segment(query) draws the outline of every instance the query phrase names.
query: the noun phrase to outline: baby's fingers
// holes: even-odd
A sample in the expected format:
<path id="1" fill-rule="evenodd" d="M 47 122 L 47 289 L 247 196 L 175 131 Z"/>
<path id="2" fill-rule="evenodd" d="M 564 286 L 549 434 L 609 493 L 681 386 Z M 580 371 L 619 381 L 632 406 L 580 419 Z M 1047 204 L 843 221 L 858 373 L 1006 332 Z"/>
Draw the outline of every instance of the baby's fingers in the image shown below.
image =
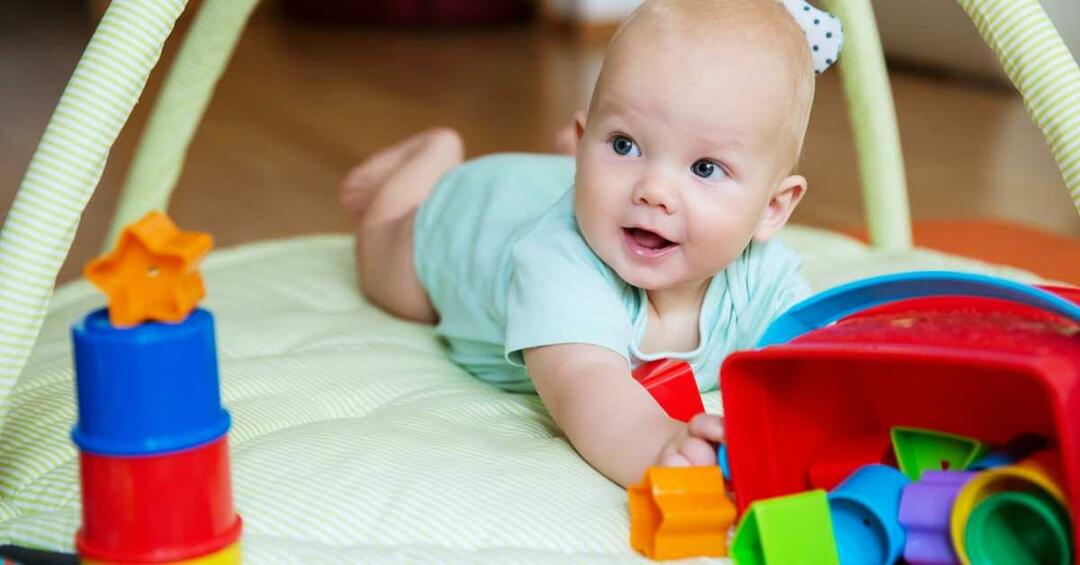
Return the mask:
<path id="1" fill-rule="evenodd" d="M 699 414 L 692 418 L 688 425 L 688 431 L 691 436 L 704 439 L 714 443 L 721 443 L 725 441 L 725 428 L 723 418 L 719 416 L 706 414 Z"/>
<path id="2" fill-rule="evenodd" d="M 710 466 L 716 464 L 716 449 L 708 442 L 702 439 L 694 437 L 688 437 L 682 443 L 679 448 L 679 452 L 686 461 L 688 461 L 689 466 Z"/>
<path id="3" fill-rule="evenodd" d="M 693 465 L 680 451 L 680 445 L 673 445 L 664 450 L 660 458 L 659 465 L 663 467 L 688 467 Z"/>

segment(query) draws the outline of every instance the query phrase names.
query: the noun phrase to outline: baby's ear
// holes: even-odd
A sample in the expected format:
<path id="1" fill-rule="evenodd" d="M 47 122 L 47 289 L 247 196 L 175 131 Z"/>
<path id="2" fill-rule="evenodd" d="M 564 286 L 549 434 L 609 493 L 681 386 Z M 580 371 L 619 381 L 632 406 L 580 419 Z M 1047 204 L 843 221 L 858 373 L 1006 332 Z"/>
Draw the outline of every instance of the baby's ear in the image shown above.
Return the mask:
<path id="1" fill-rule="evenodd" d="M 576 139 L 581 140 L 585 132 L 587 120 L 587 114 L 583 111 L 579 110 L 574 113 L 574 123 Z"/>
<path id="2" fill-rule="evenodd" d="M 807 180 L 802 175 L 791 175 L 782 180 L 774 190 L 770 199 L 763 213 L 758 227 L 753 237 L 755 241 L 764 242 L 770 239 L 787 221 L 808 188 Z"/>

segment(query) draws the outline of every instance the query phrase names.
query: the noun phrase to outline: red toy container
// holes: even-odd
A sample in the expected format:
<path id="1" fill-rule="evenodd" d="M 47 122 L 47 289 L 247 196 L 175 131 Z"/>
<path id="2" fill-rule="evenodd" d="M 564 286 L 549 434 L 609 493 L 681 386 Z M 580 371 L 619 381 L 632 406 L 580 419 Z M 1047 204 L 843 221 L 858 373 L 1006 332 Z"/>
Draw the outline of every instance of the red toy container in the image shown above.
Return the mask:
<path id="1" fill-rule="evenodd" d="M 150 456 L 104 456 L 86 452 L 80 454 L 83 501 L 83 527 L 77 534 L 76 543 L 79 554 L 90 560 L 114 562 L 149 562 L 176 561 L 204 555 L 226 547 L 239 539 L 242 527 L 240 518 L 234 511 L 230 481 L 227 436 L 190 449 Z"/>
<path id="2" fill-rule="evenodd" d="M 912 426 L 962 434 L 999 445 L 1024 431 L 1049 437 L 1061 458 L 1058 471 L 1074 517 L 1080 517 L 1080 327 L 1075 323 L 1031 307 L 993 299 L 944 297 L 909 300 L 870 309 L 802 336 L 787 344 L 730 355 L 722 367 L 721 378 L 729 444 L 729 461 L 740 512 L 756 500 L 808 490 L 829 471 L 879 461 L 892 426 Z M 1049 289 L 1080 304 L 1080 290 Z M 1080 548 L 1080 537 L 1074 524 L 1074 542 Z"/>

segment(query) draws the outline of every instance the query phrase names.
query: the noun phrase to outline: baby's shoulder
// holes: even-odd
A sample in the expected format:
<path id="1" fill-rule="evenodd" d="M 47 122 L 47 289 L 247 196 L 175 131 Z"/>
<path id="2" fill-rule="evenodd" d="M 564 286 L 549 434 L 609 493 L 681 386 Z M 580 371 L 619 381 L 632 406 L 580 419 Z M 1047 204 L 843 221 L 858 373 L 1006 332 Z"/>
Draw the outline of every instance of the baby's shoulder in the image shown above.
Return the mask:
<path id="1" fill-rule="evenodd" d="M 511 267 L 516 277 L 523 281 L 541 281 L 541 284 L 559 286 L 575 293 L 587 288 L 618 296 L 624 295 L 631 287 L 616 274 L 590 247 L 581 233 L 573 216 L 560 211 L 556 205 L 543 219 L 530 226 L 530 230 L 513 245 L 511 252 Z"/>
<path id="2" fill-rule="evenodd" d="M 573 258 L 581 262 L 590 263 L 594 254 L 581 233 L 577 223 L 573 205 L 574 199 L 574 191 L 572 187 L 566 191 L 545 210 L 534 219 L 524 226 L 513 246 L 514 255 L 520 260 L 536 260 L 552 262 Z"/>
<path id="3" fill-rule="evenodd" d="M 730 266 L 743 277 L 759 277 L 770 272 L 779 271 L 796 270 L 801 266 L 802 260 L 800 255 L 792 248 L 776 237 L 764 242 L 751 241 L 739 258 Z"/>
<path id="4" fill-rule="evenodd" d="M 764 243 L 753 243 L 746 259 L 747 263 L 744 270 L 745 281 L 751 292 L 760 291 L 770 292 L 774 289 L 792 286 L 802 289 L 806 286 L 805 278 L 802 273 L 803 263 L 801 255 L 778 238 L 774 238 Z"/>
<path id="5" fill-rule="evenodd" d="M 796 251 L 781 241 L 775 238 L 765 242 L 752 242 L 738 259 L 725 269 L 723 278 L 737 309 L 743 309 L 750 305 L 760 305 L 776 301 L 789 302 L 792 297 L 800 299 L 809 294 L 809 287 L 802 272 L 802 258 Z"/>

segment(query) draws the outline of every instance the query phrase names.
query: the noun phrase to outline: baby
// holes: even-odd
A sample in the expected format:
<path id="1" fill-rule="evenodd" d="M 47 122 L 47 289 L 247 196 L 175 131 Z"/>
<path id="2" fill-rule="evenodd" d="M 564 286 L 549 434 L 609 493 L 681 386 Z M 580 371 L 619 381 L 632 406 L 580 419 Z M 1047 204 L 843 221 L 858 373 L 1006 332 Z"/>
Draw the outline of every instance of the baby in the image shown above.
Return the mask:
<path id="1" fill-rule="evenodd" d="M 355 220 L 357 265 L 362 292 L 374 303 L 402 318 L 435 325 L 449 345 L 451 358 L 479 378 L 508 391 L 536 392 L 577 451 L 599 471 L 623 486 L 639 480 L 648 466 L 715 465 L 717 443 L 725 439 L 722 417 L 701 414 L 687 424 L 669 418 L 631 374 L 633 367 L 658 358 L 679 358 L 691 362 L 701 391 L 717 388 L 720 361 L 733 350 L 752 347 L 770 321 L 809 292 L 795 254 L 773 239 L 807 190 L 807 179 L 792 173 L 799 157 L 814 92 L 813 51 L 793 14 L 804 9 L 767 0 L 649 0 L 627 20 L 610 44 L 587 114 L 575 115 L 575 157 L 513 154 L 483 157 L 463 164 L 462 140 L 451 130 L 430 130 L 375 155 L 344 178 L 341 199 Z"/>

